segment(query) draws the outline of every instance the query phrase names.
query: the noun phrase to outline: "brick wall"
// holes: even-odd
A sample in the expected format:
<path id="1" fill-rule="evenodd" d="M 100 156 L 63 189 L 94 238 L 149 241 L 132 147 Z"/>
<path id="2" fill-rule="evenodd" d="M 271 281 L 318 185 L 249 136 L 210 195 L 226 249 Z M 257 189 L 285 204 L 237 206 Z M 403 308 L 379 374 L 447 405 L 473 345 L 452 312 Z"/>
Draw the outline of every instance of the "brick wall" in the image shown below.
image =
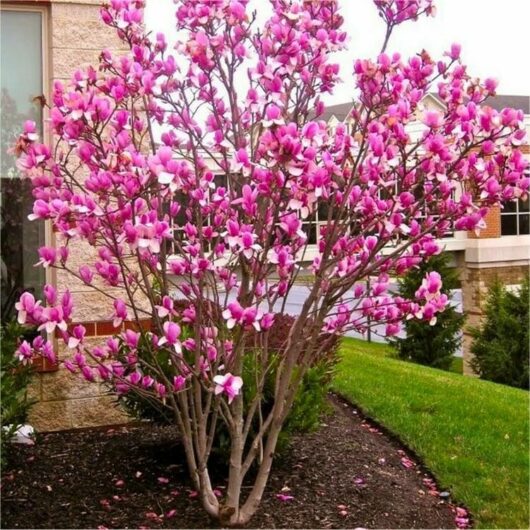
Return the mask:
<path id="1" fill-rule="evenodd" d="M 500 206 L 493 206 L 488 212 L 485 218 L 486 228 L 482 229 L 478 235 L 473 231 L 468 232 L 468 238 L 472 239 L 476 239 L 495 238 L 501 237 L 501 211 Z"/>
<path id="2" fill-rule="evenodd" d="M 499 206 L 496 206 L 491 208 L 485 218 L 486 228 L 480 231 L 478 235 L 473 231 L 468 232 L 468 238 L 473 239 L 477 239 L 496 238 L 501 237 L 501 210 Z M 520 147 L 523 154 L 530 154 L 530 145 L 525 145 Z"/>

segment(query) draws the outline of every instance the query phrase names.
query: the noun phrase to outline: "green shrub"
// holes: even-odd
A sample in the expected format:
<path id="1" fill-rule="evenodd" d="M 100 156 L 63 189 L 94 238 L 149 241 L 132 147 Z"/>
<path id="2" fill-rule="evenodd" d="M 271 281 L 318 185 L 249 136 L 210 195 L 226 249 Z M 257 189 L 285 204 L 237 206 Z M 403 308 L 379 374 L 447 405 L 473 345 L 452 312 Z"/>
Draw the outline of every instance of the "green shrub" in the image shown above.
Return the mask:
<path id="1" fill-rule="evenodd" d="M 480 378 L 525 389 L 529 389 L 529 279 L 526 278 L 517 293 L 509 292 L 498 279 L 490 286 L 485 307 L 485 319 L 481 327 L 470 328 L 470 332 L 473 339 L 471 351 L 474 355 L 471 365 Z"/>
<path id="2" fill-rule="evenodd" d="M 15 355 L 20 337 L 35 334 L 23 328 L 15 322 L 11 322 L 0 328 L 1 354 L 0 379 L 0 395 L 1 443 L 0 452 L 2 465 L 4 465 L 9 452 L 9 442 L 18 427 L 26 422 L 29 410 L 33 402 L 28 398 L 27 391 L 31 376 L 32 370 L 31 366 L 21 364 Z"/>
<path id="3" fill-rule="evenodd" d="M 405 338 L 394 337 L 390 342 L 395 346 L 397 355 L 402 359 L 446 370 L 450 369 L 453 357 L 461 342 L 461 330 L 465 320 L 465 316 L 457 311 L 455 307 L 451 305 L 443 312 L 437 315 L 436 324 L 432 326 L 427 322 L 414 319 L 405 321 L 404 327 L 406 334 Z M 425 275 L 430 272 L 435 271 L 441 275 L 442 281 L 442 293 L 450 296 L 452 290 L 460 286 L 457 270 L 449 266 L 447 253 L 431 257 L 429 261 L 410 271 L 398 281 L 399 295 L 409 299 L 414 298 L 415 293 L 420 286 Z"/>
<path id="4" fill-rule="evenodd" d="M 323 338 L 326 343 L 325 351 L 305 373 L 279 439 L 277 450 L 281 451 L 287 444 L 292 434 L 296 432 L 307 432 L 318 427 L 320 417 L 326 408 L 326 397 L 335 367 L 338 361 L 339 338 L 334 334 Z M 280 361 L 290 329 L 295 322 L 295 318 L 289 315 L 277 315 L 268 340 L 271 359 L 263 390 L 262 416 L 266 416 L 274 404 L 274 384 L 276 376 L 276 367 Z M 131 414 L 139 419 L 148 420 L 158 423 L 174 423 L 168 410 L 160 408 L 156 401 L 149 401 L 131 391 L 119 397 L 119 401 Z M 244 404 L 247 408 L 257 392 L 257 382 L 261 375 L 261 353 L 253 344 L 245 357 L 242 376 L 244 382 L 243 389 Z M 220 421 L 213 451 L 219 453 L 224 453 L 229 447 L 228 433 Z M 166 374 L 170 381 L 174 374 L 172 366 L 168 361 L 168 352 L 160 348 L 158 355 L 158 365 L 168 368 Z M 192 332 L 188 325 L 181 324 L 183 340 L 191 336 Z M 138 351 L 140 358 L 149 346 L 140 344 Z M 253 429 L 259 429 L 259 420 L 257 416 Z M 143 369 L 144 375 L 150 375 L 148 369 Z M 143 342 L 149 340 L 146 335 L 142 337 Z M 248 339 L 252 344 L 252 336 Z M 179 307 L 183 305 L 179 302 Z"/>

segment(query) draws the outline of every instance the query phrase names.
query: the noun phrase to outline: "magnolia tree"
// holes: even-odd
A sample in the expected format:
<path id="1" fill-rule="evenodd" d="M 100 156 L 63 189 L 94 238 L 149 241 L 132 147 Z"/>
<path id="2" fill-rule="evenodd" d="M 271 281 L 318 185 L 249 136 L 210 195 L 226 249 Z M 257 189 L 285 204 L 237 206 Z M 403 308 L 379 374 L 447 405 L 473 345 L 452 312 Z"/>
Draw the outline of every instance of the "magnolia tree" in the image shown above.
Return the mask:
<path id="1" fill-rule="evenodd" d="M 412 301 L 395 296 L 388 290 L 390 276 L 400 275 L 441 250 L 437 239 L 450 230 L 481 229 L 488 206 L 526 195 L 525 162 L 518 148 L 524 141 L 523 114 L 513 109 L 493 110 L 485 101 L 495 93 L 496 82 L 471 78 L 460 61 L 457 44 L 437 62 L 424 52 L 406 60 L 385 50 L 395 26 L 435 12 L 430 0 L 373 0 L 387 28 L 381 54 L 374 60 L 355 60 L 351 89 L 355 99 L 348 123 L 331 128 L 320 117 L 324 113 L 323 95 L 331 93 L 339 81 L 339 68 L 332 58 L 347 42 L 337 0 L 270 0 L 270 18 L 259 28 L 246 0 L 179 0 L 175 11 L 179 40 L 169 46 L 164 36 L 145 33 L 142 0 L 113 0 L 100 11 L 104 23 L 115 29 L 130 51 L 120 57 L 103 50 L 97 68 L 76 71 L 69 86 L 55 82 L 49 118 L 55 139 L 53 147 L 38 142 L 35 125 L 27 122 L 17 145 L 20 167 L 32 182 L 35 201 L 31 218 L 51 222 L 58 245 L 40 249 L 41 266 L 62 269 L 111 299 L 116 334 L 99 345 L 84 344 L 85 327 L 76 324 L 71 294 L 46 286 L 42 302 L 25 293 L 17 305 L 19 320 L 63 339 L 73 354 L 63 364 L 89 381 L 108 383 L 120 396 L 131 392 L 164 408 L 178 426 L 191 476 L 207 512 L 225 525 L 245 525 L 259 506 L 270 472 L 278 437 L 305 371 L 327 346 L 326 338 L 352 329 L 364 333 L 369 323 L 383 324 L 387 335 L 397 334 L 404 319 L 417 318 L 434 322 L 447 303 L 438 273 L 429 273 Z M 307 297 L 278 357 L 268 346 L 268 336 L 300 274 L 309 282 Z M 230 439 L 226 496 L 218 500 L 211 484 L 209 462 L 218 424 L 224 424 Z M 39 354 L 55 360 L 54 343 L 39 336 L 33 344 L 23 342 L 17 352 L 22 361 Z M 70 265 L 69 248 L 80 240 L 95 248 L 94 258 L 78 269 Z M 243 368 L 251 355 L 255 368 L 255 393 L 243 402 Z M 308 235 L 304 229 L 324 206 L 315 247 L 307 257 Z M 262 400 L 265 379 L 274 366 L 274 404 L 264 411 Z M 421 98 L 435 92 L 445 110 L 424 110 Z M 421 132 L 412 136 L 409 125 L 420 120 Z M 151 328 L 145 331 L 142 321 L 151 318 Z"/>

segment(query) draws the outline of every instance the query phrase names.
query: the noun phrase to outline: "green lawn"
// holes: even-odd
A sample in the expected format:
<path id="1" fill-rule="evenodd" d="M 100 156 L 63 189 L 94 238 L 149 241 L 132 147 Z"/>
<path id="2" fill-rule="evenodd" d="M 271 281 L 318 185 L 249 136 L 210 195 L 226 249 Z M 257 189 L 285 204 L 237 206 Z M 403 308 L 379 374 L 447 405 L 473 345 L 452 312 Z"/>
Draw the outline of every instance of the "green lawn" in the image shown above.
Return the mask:
<path id="1" fill-rule="evenodd" d="M 442 488 L 452 490 L 453 498 L 467 506 L 475 518 L 476 526 L 484 528 L 529 528 L 529 393 L 521 390 L 390 358 L 392 350 L 387 346 L 345 338 L 341 350 L 343 358 L 334 381 L 334 390 L 348 398 L 370 416 L 378 421 L 400 437 L 402 441 L 419 454 L 438 479 Z"/>

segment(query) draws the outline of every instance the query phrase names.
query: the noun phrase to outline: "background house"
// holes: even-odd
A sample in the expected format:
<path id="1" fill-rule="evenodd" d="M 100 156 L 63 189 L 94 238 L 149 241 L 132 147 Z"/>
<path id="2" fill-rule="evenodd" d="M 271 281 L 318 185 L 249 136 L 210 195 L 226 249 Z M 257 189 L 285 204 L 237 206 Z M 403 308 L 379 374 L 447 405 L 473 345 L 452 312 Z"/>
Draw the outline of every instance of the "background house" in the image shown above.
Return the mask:
<path id="1" fill-rule="evenodd" d="M 493 279 L 498 276 L 507 286 L 518 285 L 529 274 L 530 260 L 530 202 L 528 198 L 524 201 L 511 202 L 491 209 L 486 219 L 487 227 L 479 233 L 457 231 L 449 235 L 442 241 L 446 251 L 452 254 L 454 265 L 459 269 L 462 288 L 462 306 L 468 317 L 466 326 L 475 326 L 480 323 L 483 313 L 486 292 Z M 530 138 L 530 96 L 500 95 L 488 100 L 487 104 L 498 110 L 508 107 L 524 110 L 527 134 Z M 340 122 L 348 124 L 352 103 L 344 103 L 328 107 L 322 118 L 332 126 Z M 471 338 L 469 334 L 464 332 L 463 344 L 464 372 L 469 375 L 474 374 L 469 365 Z M 427 95 L 422 102 L 426 109 L 444 110 L 443 104 L 435 95 Z M 420 131 L 420 123 L 410 126 L 410 134 Z M 521 148 L 530 161 L 530 146 L 526 145 Z"/>

